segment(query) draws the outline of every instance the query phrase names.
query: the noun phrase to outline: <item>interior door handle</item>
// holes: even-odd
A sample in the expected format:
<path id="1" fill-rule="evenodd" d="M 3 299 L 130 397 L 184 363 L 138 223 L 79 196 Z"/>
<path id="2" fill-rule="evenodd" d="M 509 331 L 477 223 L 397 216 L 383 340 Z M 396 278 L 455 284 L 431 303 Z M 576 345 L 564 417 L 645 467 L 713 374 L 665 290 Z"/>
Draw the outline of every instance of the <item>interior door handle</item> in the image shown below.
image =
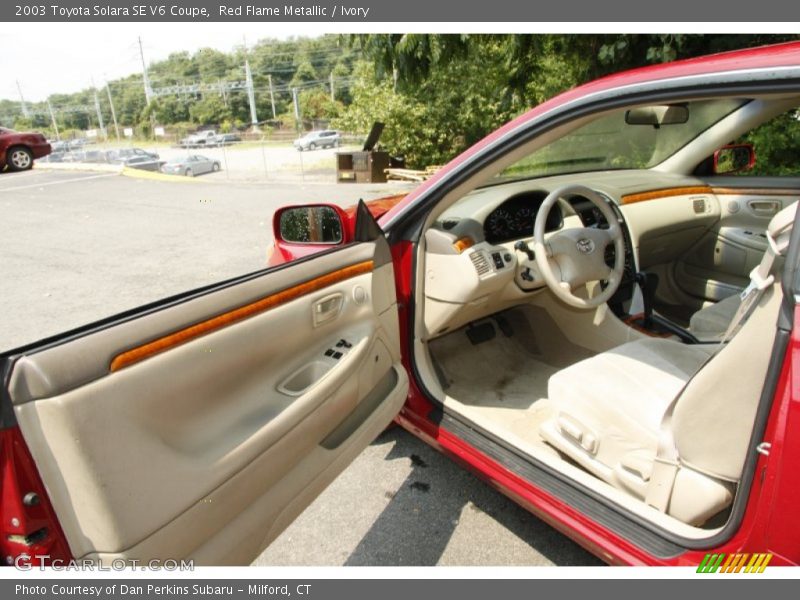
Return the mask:
<path id="1" fill-rule="evenodd" d="M 750 200 L 747 204 L 750 209 L 755 215 L 762 216 L 772 216 L 778 213 L 781 207 L 781 203 L 774 200 Z"/>
<path id="2" fill-rule="evenodd" d="M 341 311 L 343 304 L 344 298 L 343 294 L 338 292 L 324 297 L 316 301 L 312 305 L 312 315 L 314 327 L 321 325 L 336 318 Z"/>

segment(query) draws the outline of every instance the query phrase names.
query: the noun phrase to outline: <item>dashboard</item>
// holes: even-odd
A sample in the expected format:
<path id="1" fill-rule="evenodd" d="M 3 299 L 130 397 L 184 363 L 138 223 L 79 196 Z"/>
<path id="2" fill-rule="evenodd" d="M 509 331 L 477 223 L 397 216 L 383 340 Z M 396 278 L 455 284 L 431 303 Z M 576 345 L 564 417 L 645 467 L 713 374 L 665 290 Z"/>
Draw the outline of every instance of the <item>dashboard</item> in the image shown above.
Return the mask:
<path id="1" fill-rule="evenodd" d="M 533 237 L 534 225 L 538 212 L 549 192 L 541 190 L 535 190 L 517 194 L 509 198 L 487 215 L 483 222 L 484 236 L 485 241 L 491 244 L 498 244 L 518 239 Z M 550 211 L 545 227 L 546 232 L 556 231 L 563 226 L 563 215 L 560 205 L 556 203 Z"/>
<path id="2" fill-rule="evenodd" d="M 430 336 L 436 336 L 528 299 L 547 286 L 539 270 L 531 244 L 536 217 L 549 193 L 561 186 L 577 183 L 588 186 L 606 199 L 621 222 L 625 252 L 622 279 L 616 294 L 607 303 L 615 313 L 632 296 L 637 271 L 656 265 L 668 264 L 687 252 L 720 217 L 720 203 L 712 194 L 704 192 L 703 182 L 693 178 L 649 171 L 610 171 L 507 182 L 476 188 L 440 212 L 425 232 L 425 326 Z M 574 195 L 562 199 L 552 207 L 545 226 L 546 237 L 577 228 L 607 228 L 608 224 L 600 210 L 587 198 Z M 606 245 L 603 259 L 609 265 L 613 265 L 617 257 L 613 245 Z"/>

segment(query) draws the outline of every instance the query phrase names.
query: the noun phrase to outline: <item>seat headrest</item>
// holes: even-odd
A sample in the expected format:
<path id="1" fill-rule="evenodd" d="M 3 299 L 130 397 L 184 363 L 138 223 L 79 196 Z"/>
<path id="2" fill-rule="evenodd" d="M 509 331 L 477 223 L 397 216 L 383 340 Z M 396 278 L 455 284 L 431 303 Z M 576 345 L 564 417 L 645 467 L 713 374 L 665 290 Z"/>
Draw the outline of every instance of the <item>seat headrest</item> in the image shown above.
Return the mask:
<path id="1" fill-rule="evenodd" d="M 797 203 L 793 203 L 780 211 L 772 218 L 768 226 L 767 231 L 768 238 L 770 242 L 777 254 L 785 254 L 788 247 L 797 209 Z"/>

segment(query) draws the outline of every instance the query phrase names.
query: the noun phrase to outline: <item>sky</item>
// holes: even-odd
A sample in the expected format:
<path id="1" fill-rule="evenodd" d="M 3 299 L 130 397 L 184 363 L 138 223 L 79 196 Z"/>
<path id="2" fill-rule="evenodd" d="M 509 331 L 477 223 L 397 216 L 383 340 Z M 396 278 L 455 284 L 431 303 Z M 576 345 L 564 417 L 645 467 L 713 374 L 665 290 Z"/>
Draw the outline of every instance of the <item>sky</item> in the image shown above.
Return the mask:
<path id="1" fill-rule="evenodd" d="M 596 33 L 600 28 L 607 33 L 639 31 L 645 33 L 706 33 L 722 26 L 703 23 L 469 23 L 381 23 L 365 22 L 291 23 L 252 22 L 234 23 L 193 22 L 188 23 L 0 23 L 0 99 L 20 100 L 16 84 L 18 79 L 26 100 L 34 102 L 45 100 L 49 94 L 74 92 L 90 87 L 92 77 L 99 88 L 104 80 L 141 72 L 137 38 L 142 37 L 147 63 L 165 59 L 172 51 L 193 51 L 208 46 L 223 51 L 229 51 L 242 43 L 245 36 L 249 45 L 265 37 L 283 39 L 294 36 L 314 37 L 327 33 L 403 32 L 490 33 Z M 725 31 L 729 33 L 752 33 L 753 29 L 766 33 L 782 33 L 797 27 L 798 23 L 724 23 Z"/>
<path id="2" fill-rule="evenodd" d="M 301 24 L 237 23 L 193 23 L 189 25 L 165 23 L 71 23 L 67 25 L 54 23 L 0 23 L 0 38 L 3 50 L 0 55 L 0 99 L 19 100 L 18 80 L 26 101 L 44 101 L 51 93 L 71 93 L 90 87 L 92 77 L 99 88 L 103 81 L 142 72 L 137 39 L 141 35 L 146 62 L 150 63 L 166 58 L 171 52 L 187 50 L 191 53 L 203 47 L 210 47 L 223 51 L 229 51 L 242 44 L 245 37 L 249 45 L 265 37 L 284 39 L 293 36 L 315 36 L 322 33 Z"/>

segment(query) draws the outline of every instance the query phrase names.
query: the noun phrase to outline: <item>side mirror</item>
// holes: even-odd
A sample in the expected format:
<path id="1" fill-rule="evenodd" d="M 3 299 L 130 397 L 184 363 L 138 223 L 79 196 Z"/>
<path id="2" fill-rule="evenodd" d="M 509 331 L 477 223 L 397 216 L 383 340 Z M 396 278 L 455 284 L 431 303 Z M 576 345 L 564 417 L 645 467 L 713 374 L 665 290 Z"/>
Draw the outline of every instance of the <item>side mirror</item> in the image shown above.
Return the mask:
<path id="1" fill-rule="evenodd" d="M 273 227 L 276 241 L 281 241 L 291 244 L 318 245 L 337 245 L 345 242 L 345 224 L 346 217 L 341 208 L 333 205 L 307 205 L 284 207 L 275 213 Z"/>
<path id="2" fill-rule="evenodd" d="M 750 170 L 755 165 L 756 159 L 754 148 L 752 144 L 735 144 L 725 146 L 714 153 L 713 158 L 713 173 L 718 174 L 735 173 Z"/>

